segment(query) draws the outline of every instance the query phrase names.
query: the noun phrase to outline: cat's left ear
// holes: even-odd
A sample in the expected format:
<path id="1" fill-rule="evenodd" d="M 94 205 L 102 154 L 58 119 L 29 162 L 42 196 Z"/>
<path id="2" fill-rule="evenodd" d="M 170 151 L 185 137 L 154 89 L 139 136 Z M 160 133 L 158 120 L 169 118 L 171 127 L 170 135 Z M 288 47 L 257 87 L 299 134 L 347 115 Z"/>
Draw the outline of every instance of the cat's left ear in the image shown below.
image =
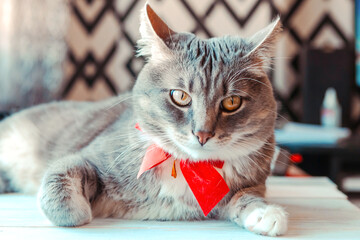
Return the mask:
<path id="1" fill-rule="evenodd" d="M 140 21 L 140 30 L 141 38 L 138 42 L 139 49 L 138 52 L 138 56 L 143 56 L 148 59 L 160 59 L 164 60 L 172 54 L 167 44 L 171 39 L 176 32 L 169 28 L 165 22 L 155 13 L 147 2 L 141 14 Z"/>
<path id="2" fill-rule="evenodd" d="M 271 59 L 275 54 L 274 50 L 275 50 L 276 41 L 282 30 L 282 25 L 278 16 L 273 22 L 263 29 L 258 32 L 254 35 L 248 39 L 250 46 L 251 46 L 249 51 L 245 57 L 255 58 L 255 60 L 259 62 L 260 65 L 265 65 L 269 63 Z"/>

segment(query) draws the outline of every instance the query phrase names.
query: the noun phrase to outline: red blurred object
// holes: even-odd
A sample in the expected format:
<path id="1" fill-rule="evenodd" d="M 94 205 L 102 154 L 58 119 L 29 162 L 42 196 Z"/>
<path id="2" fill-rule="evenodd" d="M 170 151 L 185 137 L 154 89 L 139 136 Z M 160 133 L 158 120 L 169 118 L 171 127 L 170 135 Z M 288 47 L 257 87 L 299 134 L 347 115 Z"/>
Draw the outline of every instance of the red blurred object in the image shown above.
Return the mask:
<path id="1" fill-rule="evenodd" d="M 301 154 L 293 154 L 290 156 L 290 160 L 294 163 L 301 163 L 303 160 L 303 158 Z"/>
<path id="2" fill-rule="evenodd" d="M 140 131 L 142 131 L 138 123 L 136 123 L 135 126 L 135 128 L 139 130 Z"/>

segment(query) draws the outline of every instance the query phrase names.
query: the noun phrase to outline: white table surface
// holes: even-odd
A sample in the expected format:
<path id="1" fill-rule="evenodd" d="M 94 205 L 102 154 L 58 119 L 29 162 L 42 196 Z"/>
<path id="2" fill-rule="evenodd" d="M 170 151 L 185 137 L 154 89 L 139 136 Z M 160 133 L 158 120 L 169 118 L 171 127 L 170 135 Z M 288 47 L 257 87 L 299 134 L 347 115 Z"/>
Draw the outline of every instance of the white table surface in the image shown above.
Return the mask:
<path id="1" fill-rule="evenodd" d="M 52 226 L 48 220 L 41 214 L 36 205 L 36 197 L 16 194 L 0 195 L 0 239 L 48 239 L 85 240 L 100 239 L 166 239 L 170 240 L 179 239 L 214 239 L 218 240 L 227 239 L 273 239 L 269 237 L 258 236 L 245 230 L 230 222 L 222 221 L 178 222 L 133 221 L 114 219 L 96 219 L 91 223 L 85 226 L 76 228 L 64 228 Z M 279 204 L 285 207 L 289 213 L 289 229 L 286 235 L 279 239 L 360 239 L 360 210 L 349 202 L 344 194 L 337 190 L 336 185 L 326 178 L 295 178 L 269 177 L 267 184 L 268 188 L 267 197 L 268 202 Z"/>

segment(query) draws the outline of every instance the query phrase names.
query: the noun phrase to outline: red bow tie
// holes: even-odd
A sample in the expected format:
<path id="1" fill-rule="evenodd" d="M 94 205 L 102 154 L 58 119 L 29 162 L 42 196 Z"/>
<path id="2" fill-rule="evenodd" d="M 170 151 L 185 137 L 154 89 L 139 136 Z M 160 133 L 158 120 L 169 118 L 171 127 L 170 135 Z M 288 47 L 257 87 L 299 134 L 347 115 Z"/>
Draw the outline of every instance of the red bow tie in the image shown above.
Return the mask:
<path id="1" fill-rule="evenodd" d="M 214 167 L 221 168 L 223 167 L 224 163 L 223 161 L 207 161 L 193 162 L 186 160 L 180 160 L 180 168 L 185 179 L 206 217 L 209 213 L 225 195 L 229 192 L 229 188 L 224 180 Z M 156 145 L 154 144 L 148 148 L 144 157 L 137 176 L 138 178 L 146 171 L 157 166 L 171 157 L 172 156 Z M 175 168 L 173 168 L 172 176 L 176 177 L 176 172 L 173 176 Z M 135 125 L 137 129 L 141 130 L 139 126 Z"/>

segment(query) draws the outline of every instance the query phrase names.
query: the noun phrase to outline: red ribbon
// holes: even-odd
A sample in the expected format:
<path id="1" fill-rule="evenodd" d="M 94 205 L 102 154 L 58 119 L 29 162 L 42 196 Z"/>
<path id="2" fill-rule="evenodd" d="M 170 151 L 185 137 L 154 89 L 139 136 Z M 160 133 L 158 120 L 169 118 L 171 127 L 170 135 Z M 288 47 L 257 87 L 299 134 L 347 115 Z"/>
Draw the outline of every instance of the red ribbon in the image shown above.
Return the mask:
<path id="1" fill-rule="evenodd" d="M 137 178 L 138 178 L 146 171 L 150 169 L 155 167 L 160 164 L 166 160 L 171 157 L 171 155 L 165 152 L 159 147 L 157 145 L 153 144 L 148 148 L 144 157 L 138 173 Z"/>
<path id="2" fill-rule="evenodd" d="M 229 191 L 229 188 L 223 178 L 214 167 L 221 168 L 223 167 L 224 163 L 223 161 L 205 161 L 193 162 L 186 160 L 180 160 L 180 167 L 184 177 L 206 217 L 210 212 L 223 198 Z M 154 144 L 148 148 L 144 157 L 137 176 L 138 178 L 146 171 L 157 166 L 172 156 L 156 145 Z M 141 130 L 137 123 L 136 128 Z"/>

